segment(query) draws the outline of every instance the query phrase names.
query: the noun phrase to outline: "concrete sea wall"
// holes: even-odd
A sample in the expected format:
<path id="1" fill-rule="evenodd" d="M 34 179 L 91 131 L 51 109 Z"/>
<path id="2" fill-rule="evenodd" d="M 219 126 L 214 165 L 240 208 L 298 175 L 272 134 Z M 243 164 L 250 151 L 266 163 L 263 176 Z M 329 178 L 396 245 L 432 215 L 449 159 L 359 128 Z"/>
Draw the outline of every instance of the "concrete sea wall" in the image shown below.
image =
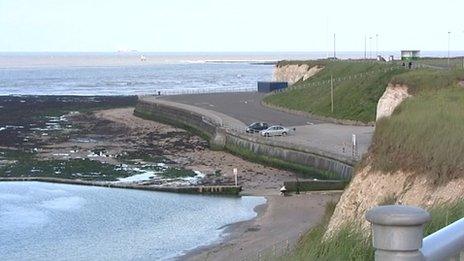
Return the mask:
<path id="1" fill-rule="evenodd" d="M 324 178 L 348 180 L 351 179 L 355 162 L 351 159 L 321 151 L 316 149 L 289 143 L 282 141 L 278 141 L 234 131 L 223 127 L 221 122 L 210 115 L 206 115 L 195 111 L 191 107 L 188 111 L 183 105 L 175 106 L 175 103 L 166 103 L 161 100 L 146 100 L 140 98 L 134 112 L 135 115 L 148 119 L 158 121 L 190 130 L 208 139 L 213 149 L 225 149 L 244 157 L 254 159 L 254 156 L 264 158 L 269 161 L 273 160 L 291 165 L 296 167 L 300 166 L 303 168 L 313 168 L 323 172 Z"/>
<path id="2" fill-rule="evenodd" d="M 56 178 L 46 177 L 8 177 L 4 178 L 0 178 L 0 182 L 28 181 L 54 183 L 76 185 L 94 186 L 112 188 L 132 189 L 153 191 L 164 192 L 183 193 L 188 194 L 203 194 L 226 195 L 238 195 L 243 188 L 240 186 L 197 186 L 179 187 L 157 186 L 153 186 L 134 184 L 105 182 L 93 181 L 77 180 Z"/>
<path id="3" fill-rule="evenodd" d="M 280 159 L 284 161 L 305 166 L 309 166 L 325 172 L 324 174 L 325 178 L 350 180 L 353 172 L 353 166 L 355 163 L 350 160 L 342 161 L 333 155 L 302 146 L 287 143 L 280 141 L 271 140 L 257 136 L 252 136 L 244 135 L 239 133 L 227 132 L 226 139 L 226 148 L 231 150 L 238 147 L 252 152 L 258 155 L 264 155 L 271 158 Z"/>

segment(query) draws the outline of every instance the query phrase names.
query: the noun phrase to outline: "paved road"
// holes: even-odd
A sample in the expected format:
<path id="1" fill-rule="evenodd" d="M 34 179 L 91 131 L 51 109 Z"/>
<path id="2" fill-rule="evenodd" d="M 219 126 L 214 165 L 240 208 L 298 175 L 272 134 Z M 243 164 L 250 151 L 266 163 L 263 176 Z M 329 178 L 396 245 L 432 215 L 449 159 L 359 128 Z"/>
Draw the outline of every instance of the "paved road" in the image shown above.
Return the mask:
<path id="1" fill-rule="evenodd" d="M 261 93 L 242 92 L 244 93 L 222 93 L 206 94 L 188 95 L 166 96 L 161 98 L 172 101 L 191 105 L 223 113 L 233 117 L 243 122 L 247 125 L 257 121 L 261 121 L 268 122 L 272 124 L 281 124 L 285 126 L 296 126 L 305 125 L 309 123 L 321 123 L 322 121 L 302 116 L 290 114 L 262 106 L 261 101 L 265 95 Z"/>
<path id="2" fill-rule="evenodd" d="M 283 139 L 287 142 L 308 146 L 329 152 L 345 156 L 352 156 L 352 134 L 356 135 L 359 155 L 365 154 L 370 144 L 374 129 L 373 127 L 365 126 L 340 125 L 326 122 L 308 117 L 295 115 L 265 107 L 261 105 L 261 101 L 265 95 L 258 93 L 217 93 L 215 94 L 206 94 L 186 95 L 170 96 L 160 97 L 161 99 L 178 103 L 187 104 L 196 107 L 218 112 L 218 116 L 225 114 L 247 124 L 257 121 L 263 121 L 271 123 L 280 124 L 297 129 L 286 137 L 271 137 L 271 139 Z"/>

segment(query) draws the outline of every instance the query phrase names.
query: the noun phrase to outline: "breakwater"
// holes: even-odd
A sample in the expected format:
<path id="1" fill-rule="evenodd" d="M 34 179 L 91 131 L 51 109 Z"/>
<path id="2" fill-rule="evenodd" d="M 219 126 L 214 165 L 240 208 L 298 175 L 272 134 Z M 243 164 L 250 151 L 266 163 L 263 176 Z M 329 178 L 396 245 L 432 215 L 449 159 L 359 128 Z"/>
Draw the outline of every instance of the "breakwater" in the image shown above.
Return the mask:
<path id="1" fill-rule="evenodd" d="M 132 189 L 153 191 L 164 192 L 183 193 L 190 194 L 203 194 L 226 195 L 238 195 L 242 189 L 241 186 L 193 186 L 179 187 L 157 186 L 151 186 L 139 184 L 116 183 L 112 182 L 105 182 L 91 181 L 79 180 L 65 179 L 45 177 L 7 177 L 3 178 L 0 178 L 0 182 L 27 181 L 31 181 L 77 185 L 93 186 L 113 188 Z"/>
<path id="2" fill-rule="evenodd" d="M 263 138 L 258 136 L 235 131 L 227 126 L 244 126 L 244 124 L 228 116 L 208 110 L 196 107 L 155 98 L 153 97 L 140 97 L 133 114 L 137 116 L 165 123 L 189 130 L 209 140 L 212 149 L 225 149 L 246 158 L 255 159 L 259 159 L 265 163 L 274 163 L 279 166 L 288 167 L 296 170 L 312 168 L 321 171 L 324 178 L 331 179 L 350 180 L 353 172 L 353 167 L 355 163 L 352 159 L 322 151 L 317 149 L 291 143 Z"/>

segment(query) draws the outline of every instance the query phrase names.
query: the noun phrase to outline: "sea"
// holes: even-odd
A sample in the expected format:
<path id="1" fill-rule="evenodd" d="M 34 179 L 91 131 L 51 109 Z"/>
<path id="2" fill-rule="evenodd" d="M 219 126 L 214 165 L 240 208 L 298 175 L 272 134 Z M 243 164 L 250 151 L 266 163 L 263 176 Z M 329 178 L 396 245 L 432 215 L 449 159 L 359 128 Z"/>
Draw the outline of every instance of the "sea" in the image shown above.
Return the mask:
<path id="1" fill-rule="evenodd" d="M 263 197 L 222 197 L 189 195 L 91 187 L 28 182 L 2 182 L 0 186 L 0 260 L 163 260 L 177 257 L 195 248 L 219 242 L 224 238 L 226 225 L 256 217 L 255 207 L 266 202 Z M 168 53 L 115 52 L 111 53 L 0 53 L 0 95 L 77 95 L 81 96 L 106 95 L 138 95 L 216 92 L 228 92 L 257 90 L 257 81 L 271 81 L 276 61 L 294 59 L 303 60 L 324 58 L 330 55 L 326 52 L 300 53 Z M 343 59 L 363 58 L 364 52 L 338 52 L 337 57 Z M 446 52 L 431 52 L 428 56 L 446 56 Z M 398 56 L 398 52 L 383 52 L 384 57 L 391 54 Z"/>
<path id="2" fill-rule="evenodd" d="M 227 225 L 256 217 L 255 207 L 266 202 L 265 198 L 252 196 L 232 197 L 206 196 L 83 186 L 33 182 L 0 182 L 0 260 L 160 260 L 166 260 L 178 257 L 193 249 L 218 242 L 224 238 Z"/>
<path id="3" fill-rule="evenodd" d="M 186 93 L 244 91 L 257 90 L 257 81 L 271 81 L 275 62 L 282 60 L 298 60 L 321 59 L 333 55 L 329 52 L 251 53 L 146 53 L 135 51 L 131 52 L 83 53 L 0 53 L 0 95 L 138 95 Z M 367 53 L 361 52 L 337 52 L 337 58 L 344 59 L 352 59 L 363 58 L 365 54 L 373 59 L 374 55 L 371 50 Z M 448 52 L 436 51 L 422 52 L 423 56 L 445 57 Z M 395 51 L 379 53 L 385 57 L 392 55 L 399 57 L 399 52 Z M 464 52 L 455 52 L 451 55 L 462 55 Z"/>

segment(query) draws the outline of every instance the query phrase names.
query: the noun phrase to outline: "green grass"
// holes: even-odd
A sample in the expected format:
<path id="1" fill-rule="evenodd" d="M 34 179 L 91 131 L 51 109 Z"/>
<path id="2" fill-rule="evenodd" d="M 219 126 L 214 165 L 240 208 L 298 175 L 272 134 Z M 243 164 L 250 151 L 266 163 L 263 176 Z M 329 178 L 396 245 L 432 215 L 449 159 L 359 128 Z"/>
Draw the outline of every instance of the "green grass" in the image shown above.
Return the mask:
<path id="1" fill-rule="evenodd" d="M 400 170 L 429 175 L 435 180 L 441 183 L 445 182 L 464 173 L 464 141 L 463 137 L 464 129 L 464 87 L 450 87 L 431 91 L 427 91 L 405 101 L 396 109 L 392 117 L 378 121 L 370 149 L 370 160 L 365 162 L 372 165 L 373 169 L 385 172 L 392 172 Z"/>
<path id="2" fill-rule="evenodd" d="M 448 59 L 446 58 L 437 58 L 426 57 L 419 59 L 417 62 L 420 64 L 433 66 L 445 68 L 448 68 Z M 463 57 L 451 57 L 449 63 L 449 67 L 454 68 L 464 68 L 464 61 Z"/>
<path id="3" fill-rule="evenodd" d="M 405 73 L 394 76 L 390 81 L 394 84 L 403 84 L 408 86 L 408 94 L 415 95 L 421 92 L 438 90 L 443 88 L 452 87 L 456 87 L 458 82 L 464 80 L 464 71 L 455 69 L 456 70 L 448 70 L 426 69 L 415 70 L 409 71 Z"/>
<path id="4" fill-rule="evenodd" d="M 310 230 L 302 236 L 298 242 L 295 250 L 289 255 L 277 259 L 282 260 L 352 260 L 373 260 L 373 249 L 371 245 L 371 239 L 365 236 L 355 224 L 348 223 L 341 228 L 338 232 L 328 239 L 324 239 L 324 235 L 328 224 L 337 203 L 332 202 L 327 205 L 324 217 L 320 224 Z"/>
<path id="5" fill-rule="evenodd" d="M 426 225 L 424 229 L 424 234 L 425 236 L 429 235 L 454 222 L 464 217 L 464 200 L 463 199 L 455 201 L 457 202 L 438 205 L 430 209 L 429 212 L 432 216 L 432 220 L 428 223 Z"/>
<path id="6" fill-rule="evenodd" d="M 312 65 L 320 65 L 325 66 L 323 70 L 309 79 L 295 83 L 292 87 L 285 91 L 268 96 L 264 100 L 265 103 L 294 110 L 301 111 L 321 116 L 339 119 L 359 121 L 365 123 L 374 121 L 376 112 L 377 102 L 385 90 L 392 77 L 401 73 L 406 72 L 404 68 L 396 66 L 393 64 L 368 61 L 325 61 L 308 62 Z M 331 99 L 330 82 L 318 85 L 314 84 L 319 82 L 330 80 L 331 75 L 335 78 L 343 78 L 353 75 L 359 75 L 364 74 L 364 76 L 356 78 L 342 80 L 334 82 L 334 113 L 331 112 Z M 370 72 L 367 76 L 364 73 Z"/>
<path id="7" fill-rule="evenodd" d="M 464 87 L 458 84 L 464 77 L 464 70 L 454 70 L 421 69 L 397 73 L 388 76 L 392 83 L 409 85 L 409 93 L 414 95 L 402 103 L 389 118 L 383 119 L 377 122 L 372 144 L 369 150 L 369 156 L 364 159 L 362 165 L 371 164 L 374 170 L 389 172 L 400 170 L 429 176 L 434 184 L 444 183 L 464 174 L 464 140 L 462 136 L 464 132 Z M 370 238 L 366 237 L 357 226 L 349 222 L 330 238 L 325 241 L 323 237 L 329 219 L 327 214 L 322 223 L 309 231 L 302 237 L 295 250 L 291 255 L 286 256 L 281 260 L 373 260 L 373 253 Z M 448 225 L 464 216 L 464 199 L 458 199 L 454 202 L 434 206 L 428 210 L 432 216 L 432 221 L 425 226 L 424 234 L 428 235 Z M 395 203 L 397 199 L 392 195 L 386 195 L 379 203 L 380 205 Z M 313 99 L 294 96 L 293 100 Z M 333 206 L 329 206 L 327 212 L 331 213 Z M 269 98 L 287 94 L 282 93 Z M 375 80 L 378 84 L 383 80 Z M 318 94 L 311 90 L 311 94 Z M 358 97 L 364 96 L 360 93 Z M 368 106 L 364 109 L 370 110 Z M 357 117 L 364 114 L 360 113 Z"/>
<path id="8" fill-rule="evenodd" d="M 337 232 L 328 239 L 324 239 L 324 234 L 331 216 L 335 207 L 335 203 L 329 203 L 326 208 L 326 212 L 322 221 L 319 225 L 310 230 L 301 237 L 294 251 L 290 254 L 282 257 L 268 259 L 273 260 L 310 260 L 374 260 L 374 250 L 372 246 L 371 238 L 362 233 L 359 227 L 352 223 L 347 223 Z M 464 216 L 464 200 L 459 200 L 453 203 L 441 204 L 433 207 L 428 210 L 432 217 L 431 221 L 427 223 L 424 229 L 424 237 L 429 235 L 454 222 L 460 219 Z"/>

